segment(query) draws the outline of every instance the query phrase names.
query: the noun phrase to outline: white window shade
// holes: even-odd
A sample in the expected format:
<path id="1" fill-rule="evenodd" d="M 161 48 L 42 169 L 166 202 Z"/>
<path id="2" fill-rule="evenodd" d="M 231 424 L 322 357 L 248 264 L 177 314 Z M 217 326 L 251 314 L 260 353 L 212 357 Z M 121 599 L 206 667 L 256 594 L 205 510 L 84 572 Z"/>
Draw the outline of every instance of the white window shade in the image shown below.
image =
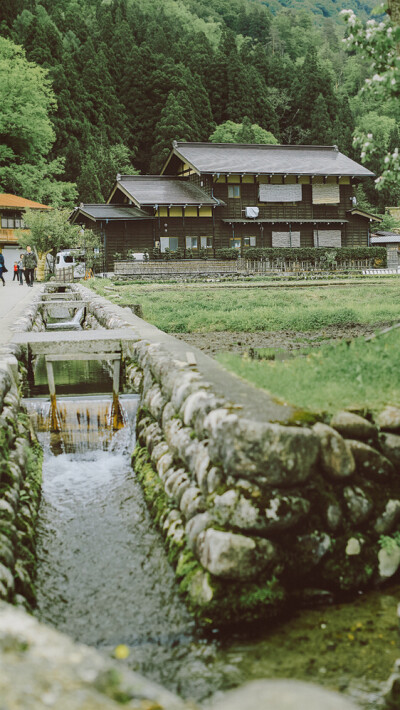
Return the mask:
<path id="1" fill-rule="evenodd" d="M 314 230 L 314 247 L 341 247 L 341 230 L 324 230 Z"/>
<path id="2" fill-rule="evenodd" d="M 165 252 L 167 248 L 168 249 L 172 251 L 176 251 L 178 248 L 178 238 L 176 237 L 161 237 L 160 240 L 160 248 L 161 252 Z"/>
<path id="3" fill-rule="evenodd" d="M 340 193 L 338 184 L 332 184 L 316 184 L 312 186 L 312 200 L 313 204 L 338 204 L 340 201 Z"/>
<path id="4" fill-rule="evenodd" d="M 300 232 L 288 232 L 272 232 L 272 247 L 300 247 Z"/>
<path id="5" fill-rule="evenodd" d="M 259 198 L 260 202 L 298 202 L 302 201 L 302 186 L 298 184 L 288 185 L 277 185 L 259 184 Z"/>

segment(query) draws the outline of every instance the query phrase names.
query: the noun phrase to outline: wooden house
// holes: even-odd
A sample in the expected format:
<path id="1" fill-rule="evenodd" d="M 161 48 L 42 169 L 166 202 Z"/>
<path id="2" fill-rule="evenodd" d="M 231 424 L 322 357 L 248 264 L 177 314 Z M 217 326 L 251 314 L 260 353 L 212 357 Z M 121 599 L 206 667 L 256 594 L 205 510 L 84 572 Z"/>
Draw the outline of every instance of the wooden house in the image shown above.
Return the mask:
<path id="1" fill-rule="evenodd" d="M 172 150 L 159 176 L 144 176 L 118 175 L 107 205 L 81 205 L 70 217 L 73 221 L 99 229 L 102 234 L 109 265 L 114 252 L 126 252 L 129 248 L 137 252 L 158 247 L 162 250 L 197 250 L 204 248 L 213 253 L 219 248 L 276 247 L 368 246 L 370 242 L 370 224 L 376 217 L 356 207 L 355 188 L 360 178 L 373 177 L 373 173 L 341 153 L 336 146 L 293 146 L 237 144 L 191 143 L 174 141 Z"/>
<path id="2" fill-rule="evenodd" d="M 16 230 L 26 228 L 24 224 L 24 213 L 26 208 L 37 209 L 51 209 L 51 207 L 11 194 L 2 193 L 0 196 L 0 247 L 18 246 L 18 239 L 16 234 Z"/>

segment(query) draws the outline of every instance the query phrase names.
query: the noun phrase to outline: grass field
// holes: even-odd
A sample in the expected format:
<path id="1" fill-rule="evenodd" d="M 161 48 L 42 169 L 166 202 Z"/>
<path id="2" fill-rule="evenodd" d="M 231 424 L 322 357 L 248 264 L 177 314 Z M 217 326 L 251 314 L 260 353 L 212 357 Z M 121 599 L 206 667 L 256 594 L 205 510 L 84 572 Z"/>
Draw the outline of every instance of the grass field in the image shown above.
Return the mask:
<path id="1" fill-rule="evenodd" d="M 111 281 L 98 279 L 88 284 L 98 293 L 123 306 L 139 303 L 143 309 L 144 318 L 166 332 L 179 333 L 222 331 L 240 331 L 247 332 L 288 330 L 293 331 L 311 331 L 334 325 L 338 326 L 357 323 L 368 324 L 397 321 L 400 313 L 400 278 L 387 277 L 374 284 L 367 280 L 350 284 L 319 286 L 289 286 L 265 288 L 251 287 L 246 282 L 246 288 L 235 287 L 229 288 L 217 287 L 213 284 L 115 284 Z"/>
<path id="2" fill-rule="evenodd" d="M 359 338 L 349 343 L 343 341 L 333 346 L 325 346 L 304 356 L 282 361 L 256 360 L 228 353 L 222 353 L 216 358 L 223 366 L 257 386 L 267 390 L 279 399 L 314 411 L 331 413 L 341 408 L 348 407 L 378 411 L 388 404 L 400 406 L 400 328 L 367 341 L 363 338 Z"/>
<path id="3" fill-rule="evenodd" d="M 138 304 L 142 305 L 144 318 L 166 332 L 181 333 L 244 332 L 249 333 L 268 332 L 282 333 L 282 341 L 286 333 L 323 332 L 324 327 L 339 328 L 347 325 L 394 323 L 400 321 L 400 278 L 388 277 L 373 283 L 369 280 L 325 285 L 276 286 L 258 282 L 252 287 L 247 281 L 245 289 L 237 285 L 192 283 L 158 284 L 117 283 L 106 280 L 97 280 L 88 283 L 96 292 L 123 306 Z M 282 361 L 256 360 L 225 352 L 223 339 L 217 359 L 226 368 L 261 388 L 268 390 L 279 399 L 315 411 L 331 412 L 344 407 L 377 410 L 390 403 L 400 406 L 400 328 L 367 342 L 362 337 L 349 342 L 341 341 L 335 345 L 324 345 L 304 356 Z"/>

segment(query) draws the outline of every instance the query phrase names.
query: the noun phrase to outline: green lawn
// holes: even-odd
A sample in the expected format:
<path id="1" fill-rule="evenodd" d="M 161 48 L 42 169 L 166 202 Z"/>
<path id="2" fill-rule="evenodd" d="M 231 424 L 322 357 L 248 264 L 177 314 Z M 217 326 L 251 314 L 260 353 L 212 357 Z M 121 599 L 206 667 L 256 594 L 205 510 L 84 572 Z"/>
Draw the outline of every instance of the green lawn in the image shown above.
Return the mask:
<path id="1" fill-rule="evenodd" d="M 304 287 L 291 286 L 264 288 L 215 288 L 213 284 L 115 284 L 111 281 L 99 279 L 88 283 L 96 292 L 123 306 L 139 303 L 143 308 L 144 318 L 166 332 L 174 333 L 224 331 L 313 331 L 332 325 L 342 325 L 359 323 L 372 324 L 383 322 L 395 322 L 400 316 L 400 278 L 390 277 L 376 283 L 366 280 L 350 284 Z"/>
<path id="2" fill-rule="evenodd" d="M 228 353 L 223 353 L 216 358 L 223 366 L 259 387 L 267 390 L 280 400 L 318 412 L 331 412 L 346 407 L 354 407 L 374 411 L 378 411 L 388 404 L 400 406 L 400 328 L 366 342 L 364 338 L 359 338 L 349 343 L 343 341 L 333 346 L 325 346 L 304 356 L 283 361 L 255 360 Z"/>

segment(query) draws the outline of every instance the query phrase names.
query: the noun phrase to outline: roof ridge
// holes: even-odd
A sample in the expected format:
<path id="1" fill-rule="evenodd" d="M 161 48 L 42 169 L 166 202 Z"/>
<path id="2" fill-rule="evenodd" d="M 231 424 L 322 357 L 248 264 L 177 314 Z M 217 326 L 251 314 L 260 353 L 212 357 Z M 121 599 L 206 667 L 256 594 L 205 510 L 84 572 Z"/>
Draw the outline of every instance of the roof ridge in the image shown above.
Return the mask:
<path id="1" fill-rule="evenodd" d="M 280 144 L 249 143 L 223 143 L 205 142 L 176 142 L 176 148 L 183 146 L 213 147 L 236 148 L 251 148 L 276 149 L 282 149 L 301 150 L 305 149 L 310 150 L 331 150 L 339 153 L 337 145 L 318 145 Z"/>
<path id="2" fill-rule="evenodd" d="M 133 208 L 138 209 L 136 206 L 128 204 L 120 203 L 81 203 L 78 207 L 78 208 L 87 207 L 116 207 Z"/>
<path id="3" fill-rule="evenodd" d="M 185 177 L 170 175 L 133 175 L 127 174 L 125 175 L 119 175 L 119 181 L 125 178 L 131 178 L 151 180 L 151 179 L 168 180 L 173 180 L 188 181 Z"/>

